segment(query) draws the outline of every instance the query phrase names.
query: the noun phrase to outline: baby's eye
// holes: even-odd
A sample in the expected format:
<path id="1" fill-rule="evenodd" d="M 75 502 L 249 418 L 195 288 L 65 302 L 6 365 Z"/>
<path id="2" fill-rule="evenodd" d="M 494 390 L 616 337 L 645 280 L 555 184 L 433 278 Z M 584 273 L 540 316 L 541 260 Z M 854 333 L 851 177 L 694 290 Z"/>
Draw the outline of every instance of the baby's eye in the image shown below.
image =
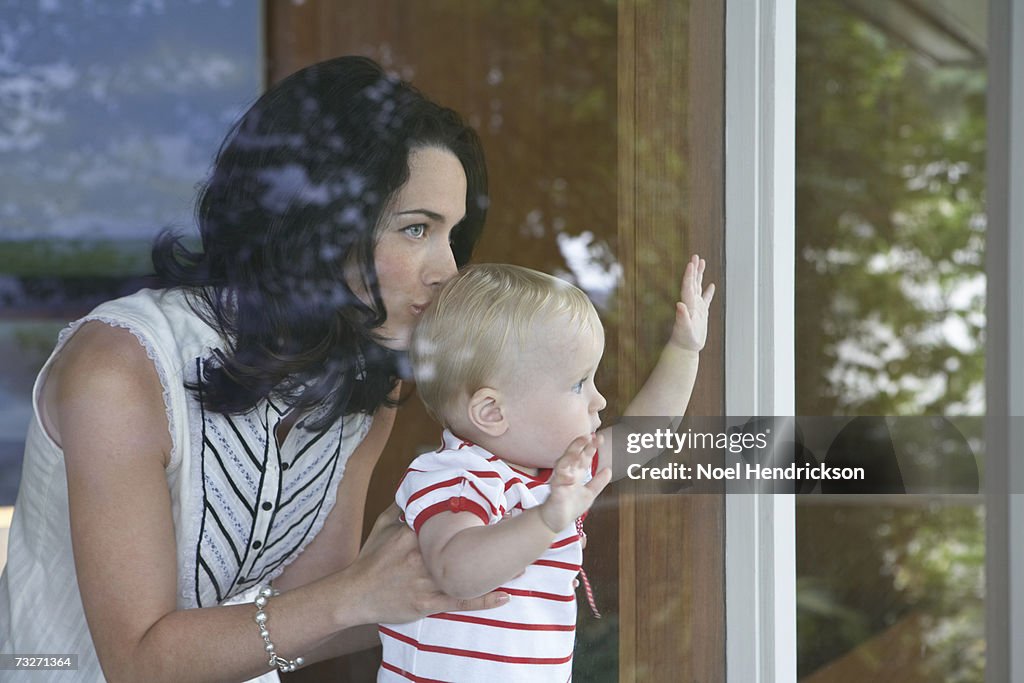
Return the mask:
<path id="1" fill-rule="evenodd" d="M 572 388 L 572 392 L 576 394 L 580 394 L 583 386 L 586 381 L 586 377 L 575 384 Z"/>
<path id="2" fill-rule="evenodd" d="M 403 229 L 404 232 L 411 237 L 416 238 L 420 238 L 425 234 L 426 230 L 426 226 L 423 224 L 416 224 L 414 225 L 408 226 Z"/>

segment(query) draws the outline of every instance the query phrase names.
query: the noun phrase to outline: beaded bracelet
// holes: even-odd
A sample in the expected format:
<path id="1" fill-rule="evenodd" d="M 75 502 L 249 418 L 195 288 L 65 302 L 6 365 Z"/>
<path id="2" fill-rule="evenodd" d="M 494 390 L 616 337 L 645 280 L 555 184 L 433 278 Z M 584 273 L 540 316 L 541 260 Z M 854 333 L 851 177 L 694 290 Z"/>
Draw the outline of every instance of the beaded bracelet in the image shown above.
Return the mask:
<path id="1" fill-rule="evenodd" d="M 258 610 L 256 615 L 255 620 L 260 629 L 259 634 L 265 642 L 265 651 L 269 654 L 268 665 L 277 668 L 282 672 L 292 672 L 303 665 L 305 661 L 303 657 L 297 657 L 292 661 L 279 656 L 275 651 L 275 647 L 270 639 L 266 624 L 267 616 L 264 610 L 270 598 L 281 594 L 268 584 L 260 589 L 254 602 Z"/>

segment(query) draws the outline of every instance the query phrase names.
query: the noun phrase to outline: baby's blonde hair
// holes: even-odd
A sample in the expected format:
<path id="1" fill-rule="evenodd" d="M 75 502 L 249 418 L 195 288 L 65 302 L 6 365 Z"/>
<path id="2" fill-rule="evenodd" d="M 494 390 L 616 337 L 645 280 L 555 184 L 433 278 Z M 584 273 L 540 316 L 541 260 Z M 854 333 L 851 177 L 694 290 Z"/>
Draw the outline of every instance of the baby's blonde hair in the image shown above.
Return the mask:
<path id="1" fill-rule="evenodd" d="M 429 413 L 438 421 L 448 426 L 445 416 L 458 398 L 468 396 L 491 381 L 503 370 L 508 369 L 532 341 L 534 323 L 539 320 L 549 320 L 559 315 L 567 316 L 567 324 L 577 326 L 579 331 L 602 329 L 595 307 L 584 292 L 564 280 L 524 267 L 506 264 L 479 264 L 468 267 L 443 286 L 431 305 L 423 314 L 412 336 L 410 356 L 418 392 Z"/>

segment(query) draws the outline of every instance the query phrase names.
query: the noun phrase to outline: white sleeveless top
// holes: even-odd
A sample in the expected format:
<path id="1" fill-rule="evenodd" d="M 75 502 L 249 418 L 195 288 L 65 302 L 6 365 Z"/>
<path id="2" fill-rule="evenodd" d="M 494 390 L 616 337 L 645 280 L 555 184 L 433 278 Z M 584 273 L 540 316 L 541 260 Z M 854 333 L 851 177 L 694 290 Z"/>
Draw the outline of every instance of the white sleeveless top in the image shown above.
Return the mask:
<path id="1" fill-rule="evenodd" d="M 54 358 L 74 331 L 85 321 L 97 320 L 132 331 L 158 368 L 173 445 L 165 475 L 172 502 L 178 563 L 177 608 L 183 609 L 250 601 L 256 588 L 279 575 L 320 531 L 331 508 L 349 456 L 366 435 L 372 418 L 364 413 L 351 414 L 323 433 L 307 431 L 297 422 L 279 449 L 274 433 L 287 408 L 270 399 L 244 415 L 227 416 L 212 412 L 183 383 L 196 381 L 204 360 L 224 344 L 216 332 L 190 309 L 182 290 L 145 290 L 104 304 L 63 330 L 54 351 L 38 376 L 33 391 L 33 417 L 28 431 L 21 482 L 10 529 L 7 565 L 0 579 L 0 654 L 78 654 L 78 671 L 28 673 L 25 681 L 104 681 L 83 611 L 74 565 L 69 525 L 67 482 L 62 450 L 42 428 L 39 393 Z M 277 673 L 271 672 L 258 681 L 277 681 Z M 253 644 L 260 642 L 254 623 Z"/>

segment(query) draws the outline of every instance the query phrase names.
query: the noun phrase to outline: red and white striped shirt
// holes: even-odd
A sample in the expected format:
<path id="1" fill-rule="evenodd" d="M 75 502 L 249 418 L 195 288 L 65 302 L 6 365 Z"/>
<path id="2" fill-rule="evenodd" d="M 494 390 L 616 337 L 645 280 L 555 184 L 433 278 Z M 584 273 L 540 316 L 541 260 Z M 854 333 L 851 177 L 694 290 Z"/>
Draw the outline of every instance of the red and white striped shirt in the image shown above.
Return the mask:
<path id="1" fill-rule="evenodd" d="M 519 576 L 496 589 L 510 594 L 511 600 L 501 607 L 482 611 L 442 613 L 405 624 L 380 624 L 384 661 L 377 682 L 402 681 L 457 683 L 487 681 L 539 683 L 570 681 L 576 621 L 576 603 L 573 582 L 582 565 L 582 547 L 575 523 L 558 534 L 550 547 Z M 418 457 L 410 466 L 395 496 L 409 526 L 418 531 L 428 518 L 443 511 L 469 511 L 489 526 L 541 504 L 550 493 L 548 470 L 534 476 L 514 468 L 482 448 L 461 440 L 445 429 L 441 450 Z"/>

